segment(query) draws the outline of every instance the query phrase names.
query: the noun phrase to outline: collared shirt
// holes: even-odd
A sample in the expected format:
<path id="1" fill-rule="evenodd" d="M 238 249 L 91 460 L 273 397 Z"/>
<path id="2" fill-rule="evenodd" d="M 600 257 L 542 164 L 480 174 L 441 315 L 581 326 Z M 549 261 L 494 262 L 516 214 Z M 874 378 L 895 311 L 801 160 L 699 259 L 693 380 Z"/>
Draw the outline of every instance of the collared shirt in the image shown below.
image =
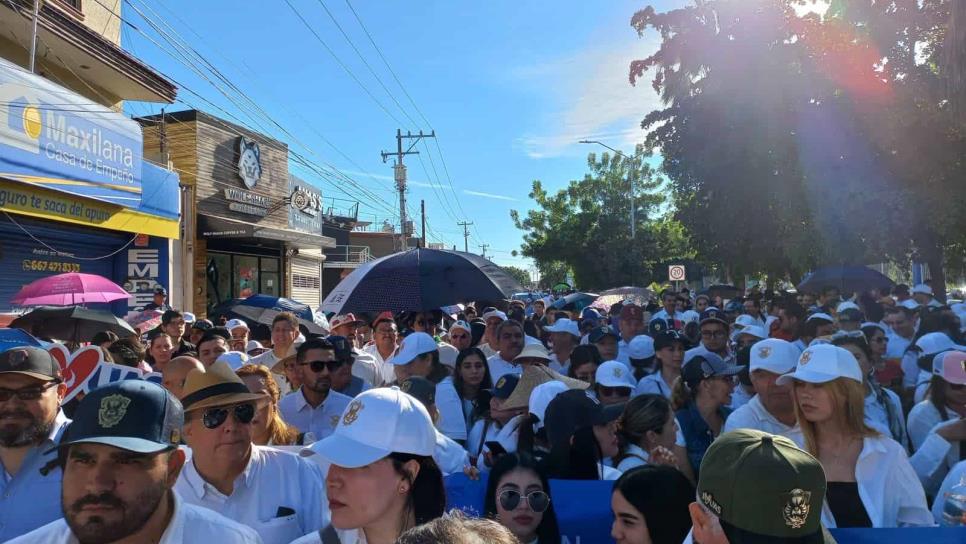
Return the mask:
<path id="1" fill-rule="evenodd" d="M 766 409 L 757 394 L 745 404 L 730 414 L 725 422 L 722 433 L 728 432 L 738 429 L 752 429 L 783 436 L 792 440 L 801 447 L 804 445 L 804 438 L 801 430 L 797 423 L 793 426 L 786 425 L 779 420 Z"/>
<path id="2" fill-rule="evenodd" d="M 881 388 L 884 403 L 879 401 L 875 391 L 868 393 L 864 400 L 864 414 L 866 424 L 882 434 L 892 438 L 901 444 L 907 444 L 906 435 L 906 427 L 900 400 L 897 394 L 889 389 Z M 890 420 L 890 411 L 895 420 L 895 431 L 894 433 Z M 890 404 L 885 406 L 884 401 Z"/>
<path id="3" fill-rule="evenodd" d="M 370 382 L 373 387 L 380 387 L 394 382 L 396 378 L 393 364 L 386 362 L 396 354 L 395 350 L 387 358 L 383 358 L 375 343 L 363 348 L 362 353 L 369 355 L 371 358 L 371 365 L 363 361 L 360 366 L 358 358 L 353 367 L 353 374 L 362 378 Z"/>
<path id="4" fill-rule="evenodd" d="M 282 398 L 278 404 L 279 412 L 287 423 L 294 426 L 303 432 L 310 432 L 314 434 L 317 440 L 321 440 L 333 433 L 338 422 L 345 409 L 353 398 L 330 389 L 322 404 L 314 408 L 308 403 L 304 395 L 303 387 L 293 394 Z"/>
<path id="5" fill-rule="evenodd" d="M 558 356 L 554 353 L 550 353 L 550 361 L 548 365 L 551 369 L 562 374 L 567 375 L 569 370 L 570 362 L 569 356 L 566 361 L 560 362 Z"/>
<path id="6" fill-rule="evenodd" d="M 617 360 L 623 363 L 630 369 L 631 367 L 630 359 L 628 350 L 629 348 L 629 342 L 622 339 L 618 340 L 618 354 L 616 360 Z"/>
<path id="7" fill-rule="evenodd" d="M 466 418 L 463 409 L 463 404 L 456 390 L 452 377 L 448 376 L 436 385 L 435 398 L 436 406 L 440 416 L 437 427 L 441 433 L 453 440 L 466 440 L 467 434 Z"/>
<path id="8" fill-rule="evenodd" d="M 662 395 L 669 400 L 672 395 L 672 386 L 666 383 L 660 371 L 658 371 L 643 377 L 638 383 L 634 392 L 634 396 L 645 394 L 657 394 Z"/>
<path id="9" fill-rule="evenodd" d="M 667 321 L 677 321 L 681 322 L 685 321 L 684 313 L 675 311 L 673 315 L 669 314 L 665 309 L 662 309 L 652 315 L 651 321 L 658 319 L 663 319 Z"/>
<path id="10" fill-rule="evenodd" d="M 272 369 L 276 363 L 280 360 L 275 354 L 273 350 L 269 350 L 251 359 L 251 364 L 262 365 Z M 285 396 L 292 392 L 292 389 L 285 374 L 280 374 L 273 371 L 272 374 L 274 379 L 279 387 L 281 395 Z"/>
<path id="11" fill-rule="evenodd" d="M 926 498 L 919 480 L 908 459 L 902 446 L 890 438 L 883 436 L 864 437 L 863 446 L 855 466 L 855 477 L 860 498 L 871 522 L 873 528 L 891 528 L 907 526 L 934 526 L 933 517 L 927 506 Z M 822 522 L 828 528 L 838 527 L 827 503 L 823 505 Z"/>
<path id="12" fill-rule="evenodd" d="M 649 462 L 649 454 L 644 450 L 635 444 L 628 444 L 625 453 L 625 457 L 621 461 L 616 468 L 623 473 L 628 471 L 633 468 L 647 465 Z"/>
<path id="13" fill-rule="evenodd" d="M 263 542 L 258 534 L 251 528 L 233 521 L 209 509 L 186 503 L 178 494 L 173 492 L 174 508 L 171 519 L 157 544 L 211 544 L 223 542 L 230 542 L 236 544 L 259 544 Z M 77 544 L 78 540 L 73 535 L 65 519 L 61 518 L 13 541 L 8 544 Z"/>
<path id="14" fill-rule="evenodd" d="M 488 359 L 498 354 L 498 351 L 490 347 L 488 343 L 482 343 L 477 346 L 484 354 Z"/>
<path id="15" fill-rule="evenodd" d="M 371 387 L 364 379 L 352 375 L 349 384 L 341 391 L 337 391 L 337 392 L 350 397 L 354 397 L 367 390 L 371 389 Z"/>
<path id="16" fill-rule="evenodd" d="M 31 448 L 16 475 L 9 476 L 0 459 L 0 541 L 3 542 L 43 526 L 62 516 L 60 496 L 62 473 L 60 467 L 54 467 L 45 475 L 39 471 L 56 457 L 56 452 L 43 453 L 59 443 L 64 430 L 70 421 L 62 411 L 58 411 L 48 436 L 38 445 Z"/>
<path id="17" fill-rule="evenodd" d="M 352 529 L 342 530 L 336 529 L 336 533 L 340 544 L 368 544 L 365 534 L 361 529 Z M 324 544 L 319 533 L 319 532 L 303 536 L 290 544 Z"/>
<path id="18" fill-rule="evenodd" d="M 521 365 L 515 365 L 510 362 L 503 359 L 500 354 L 498 354 L 491 357 L 487 360 L 492 381 L 495 385 L 502 376 L 509 374 L 520 376 L 522 375 L 523 369 Z"/>
<path id="19" fill-rule="evenodd" d="M 181 339 L 178 344 L 173 354 L 172 353 L 172 358 L 184 355 L 190 353 L 197 353 L 197 347 L 193 344 L 182 339 Z"/>
<path id="20" fill-rule="evenodd" d="M 330 521 L 322 474 L 318 466 L 301 458 L 296 454 L 253 444 L 250 459 L 244 471 L 236 478 L 231 495 L 226 496 L 204 480 L 197 470 L 193 461 L 186 463 L 174 488 L 187 503 L 208 508 L 233 520 L 256 530 L 266 544 L 286 544 L 303 535 L 319 530 Z M 213 540 L 211 544 L 225 540 Z"/>

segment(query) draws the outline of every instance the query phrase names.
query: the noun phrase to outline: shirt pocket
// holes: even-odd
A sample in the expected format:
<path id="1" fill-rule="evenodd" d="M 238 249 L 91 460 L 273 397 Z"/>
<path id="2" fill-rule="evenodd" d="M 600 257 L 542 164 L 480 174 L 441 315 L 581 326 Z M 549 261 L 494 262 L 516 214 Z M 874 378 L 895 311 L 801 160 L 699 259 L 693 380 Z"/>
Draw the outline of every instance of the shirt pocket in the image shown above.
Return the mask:
<path id="1" fill-rule="evenodd" d="M 271 519 L 267 521 L 261 521 L 255 529 L 261 537 L 265 544 L 287 544 L 304 535 L 296 513 L 290 515 Z"/>

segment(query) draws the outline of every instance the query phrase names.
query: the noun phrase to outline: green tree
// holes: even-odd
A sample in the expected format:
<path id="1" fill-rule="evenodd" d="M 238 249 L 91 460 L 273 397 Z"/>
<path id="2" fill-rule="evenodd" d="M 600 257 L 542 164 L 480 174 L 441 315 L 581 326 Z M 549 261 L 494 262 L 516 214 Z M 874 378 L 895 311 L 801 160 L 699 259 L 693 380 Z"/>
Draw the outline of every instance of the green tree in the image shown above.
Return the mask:
<path id="1" fill-rule="evenodd" d="M 500 267 L 525 288 L 530 288 L 534 284 L 529 272 L 521 268 L 509 265 Z"/>
<path id="2" fill-rule="evenodd" d="M 568 187 L 551 195 L 540 181 L 534 181 L 530 196 L 538 206 L 523 217 L 515 210 L 510 212 L 516 226 L 525 232 L 522 253 L 536 260 L 546 280 L 558 281 L 563 278 L 550 278 L 542 271 L 546 263 L 564 263 L 573 274 L 575 282 L 581 289 L 592 290 L 624 285 L 645 285 L 650 282 L 651 270 L 655 261 L 670 256 L 657 253 L 660 230 L 652 230 L 655 216 L 665 199 L 657 191 L 662 182 L 646 162 L 641 148 L 634 157 L 623 157 L 606 153 L 599 156 L 593 153 L 588 156 L 588 172 L 583 179 L 570 181 Z M 636 225 L 636 238 L 630 238 L 630 201 L 631 182 L 633 182 Z"/>
<path id="3" fill-rule="evenodd" d="M 537 265 L 540 275 L 539 288 L 546 290 L 550 290 L 556 284 L 568 281 L 568 277 L 571 273 L 569 266 L 565 262 L 550 260 L 545 261 L 537 261 Z"/>

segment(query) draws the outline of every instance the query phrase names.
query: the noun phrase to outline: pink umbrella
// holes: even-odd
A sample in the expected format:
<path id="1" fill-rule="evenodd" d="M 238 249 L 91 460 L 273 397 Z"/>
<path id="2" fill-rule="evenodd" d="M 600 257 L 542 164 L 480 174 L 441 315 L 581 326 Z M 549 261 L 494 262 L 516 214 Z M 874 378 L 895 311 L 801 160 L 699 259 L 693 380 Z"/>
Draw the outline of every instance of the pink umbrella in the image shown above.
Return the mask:
<path id="1" fill-rule="evenodd" d="M 46 305 L 65 306 L 88 303 L 105 303 L 130 298 L 130 293 L 106 278 L 98 275 L 78 273 L 64 273 L 36 280 L 21 289 L 12 300 L 12 303 L 27 306 Z"/>

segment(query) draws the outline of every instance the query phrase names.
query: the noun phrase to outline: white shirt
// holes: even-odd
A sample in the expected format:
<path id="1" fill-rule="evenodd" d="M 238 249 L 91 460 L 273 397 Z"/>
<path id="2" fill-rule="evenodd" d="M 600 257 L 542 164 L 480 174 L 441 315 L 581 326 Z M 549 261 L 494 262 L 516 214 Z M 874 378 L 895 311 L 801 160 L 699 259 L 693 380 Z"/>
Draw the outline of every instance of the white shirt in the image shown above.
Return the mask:
<path id="1" fill-rule="evenodd" d="M 509 374 L 520 376 L 522 375 L 523 368 L 519 365 L 515 365 L 503 359 L 500 354 L 498 354 L 491 357 L 489 357 L 487 361 L 492 381 L 495 385 L 499 381 L 500 377 Z"/>
<path id="2" fill-rule="evenodd" d="M 353 357 L 353 362 L 351 370 L 352 375 L 361 379 L 370 387 L 379 387 L 383 385 L 383 381 L 382 374 L 373 355 L 367 352 L 354 348 L 352 349 Z"/>
<path id="3" fill-rule="evenodd" d="M 773 416 L 762 404 L 759 397 L 755 395 L 744 405 L 740 407 L 729 415 L 725 422 L 722 433 L 728 432 L 738 429 L 752 429 L 783 436 L 790 439 L 801 447 L 804 445 L 804 438 L 801 430 L 797 423 L 793 426 L 786 425 Z"/>
<path id="4" fill-rule="evenodd" d="M 959 415 L 952 410 L 947 408 L 947 415 L 944 420 L 930 400 L 925 400 L 913 406 L 908 416 L 908 433 L 914 449 L 918 452 L 922 451 L 927 440 L 938 438 L 948 444 L 948 451 L 936 471 L 924 478 L 923 485 L 928 494 L 934 495 L 950 469 L 960 461 L 960 442 L 949 443 L 934 433 L 944 421 L 951 422 L 959 419 Z"/>
<path id="5" fill-rule="evenodd" d="M 452 376 L 447 376 L 436 386 L 435 401 L 440 417 L 437 427 L 444 435 L 454 440 L 466 440 L 467 436 L 466 418 L 464 414 L 462 402 L 455 388 Z"/>
<path id="6" fill-rule="evenodd" d="M 626 341 L 621 338 L 618 342 L 618 354 L 616 359 L 626 365 L 628 368 L 633 370 L 631 367 L 630 358 L 628 350 L 629 346 L 629 342 Z"/>
<path id="7" fill-rule="evenodd" d="M 657 319 L 672 320 L 685 321 L 684 313 L 675 311 L 673 315 L 669 314 L 665 309 L 662 309 L 652 315 L 651 322 Z"/>
<path id="8" fill-rule="evenodd" d="M 569 372 L 570 361 L 569 356 L 567 360 L 560 362 L 558 356 L 554 353 L 550 353 L 550 361 L 548 364 L 549 368 L 561 374 L 565 375 Z"/>
<path id="9" fill-rule="evenodd" d="M 607 466 L 603 464 L 598 464 L 599 470 L 600 479 L 606 481 L 613 481 L 619 479 L 623 473 L 619 470 L 612 467 Z"/>
<path id="10" fill-rule="evenodd" d="M 874 528 L 892 528 L 906 526 L 934 526 L 933 517 L 927 506 L 925 494 L 918 478 L 905 454 L 903 447 L 890 438 L 882 436 L 865 438 L 855 469 L 855 476 L 861 501 Z M 827 503 L 823 505 L 822 522 L 829 528 L 837 527 Z"/>
<path id="11" fill-rule="evenodd" d="M 483 451 L 486 451 L 485 442 L 496 441 L 503 426 L 496 421 L 491 420 L 489 426 L 486 425 L 487 420 L 484 418 L 477 420 L 469 432 L 466 447 L 468 453 L 472 456 L 481 456 L 477 461 L 477 468 L 483 467 L 482 458 Z M 486 429 L 486 436 L 483 435 L 484 426 Z"/>
<path id="12" fill-rule="evenodd" d="M 477 346 L 484 354 L 488 358 L 497 355 L 498 351 L 490 347 L 488 343 L 484 342 Z"/>
<path id="13" fill-rule="evenodd" d="M 864 400 L 864 412 L 866 424 L 884 435 L 892 438 L 898 442 L 905 444 L 906 440 L 905 434 L 906 434 L 905 424 L 901 402 L 897 394 L 891 390 L 886 388 L 882 388 L 887 400 L 892 406 L 893 413 L 897 415 L 899 427 L 900 436 L 894 436 L 889 425 L 889 416 L 886 407 L 879 403 L 874 392 L 867 394 Z"/>
<path id="14" fill-rule="evenodd" d="M 250 364 L 263 365 L 271 369 L 280 360 L 275 354 L 273 350 L 270 350 L 251 359 Z M 283 397 L 292 392 L 292 388 L 284 374 L 278 374 L 273 371 L 272 373 L 273 377 L 277 384 Z M 294 351 L 294 349 L 289 351 Z"/>
<path id="15" fill-rule="evenodd" d="M 626 457 L 620 462 L 616 468 L 623 473 L 633 468 L 647 465 L 649 461 L 649 454 L 644 450 L 635 444 L 629 444 L 626 448 Z"/>
<path id="16" fill-rule="evenodd" d="M 192 461 L 186 463 L 174 488 L 187 503 L 207 508 L 256 530 L 265 544 L 287 544 L 298 537 L 320 529 L 329 522 L 329 513 L 322 473 L 317 465 L 307 462 L 296 454 L 253 444 L 250 460 L 245 470 L 236 478 L 231 496 L 225 496 L 201 477 Z M 278 516 L 280 507 L 292 510 L 292 514 Z M 213 544 L 225 540 L 215 539 L 205 544 Z"/>
<path id="17" fill-rule="evenodd" d="M 733 411 L 748 403 L 755 394 L 754 392 L 750 393 L 749 394 L 744 385 L 739 384 L 734 387 L 732 395 L 732 402 L 728 407 Z"/>
<path id="18" fill-rule="evenodd" d="M 904 355 L 912 340 L 911 338 L 904 338 L 891 331 L 888 335 L 888 339 L 886 352 L 883 358 L 890 359 L 901 359 Z"/>
<path id="19" fill-rule="evenodd" d="M 339 539 L 340 544 L 368 544 L 364 532 L 360 529 L 352 529 L 342 530 L 336 529 L 336 533 Z M 315 532 L 304 536 L 292 542 L 291 544 L 323 544 L 319 532 Z"/>
<path id="20" fill-rule="evenodd" d="M 159 540 L 159 544 L 212 544 L 226 542 L 241 544 L 259 544 L 263 542 L 254 530 L 231 520 L 206 508 L 185 503 L 177 493 L 172 492 L 174 499 L 174 511 L 167 527 Z M 77 544 L 78 540 L 74 537 L 65 519 L 61 518 L 29 533 L 12 540 L 7 544 Z"/>
<path id="21" fill-rule="evenodd" d="M 666 383 L 660 371 L 658 371 L 643 377 L 638 383 L 634 392 L 634 396 L 645 394 L 658 394 L 670 399 L 672 394 L 672 386 Z"/>
<path id="22" fill-rule="evenodd" d="M 373 387 L 380 387 L 394 382 L 396 378 L 395 376 L 394 365 L 387 362 L 395 354 L 395 350 L 388 358 L 383 358 L 379 352 L 375 343 L 365 347 L 362 351 L 368 354 L 372 357 L 374 366 L 372 373 L 371 379 L 377 380 L 379 383 L 372 383 Z M 355 374 L 356 370 L 354 364 L 353 373 Z M 366 376 L 359 376 L 366 380 Z"/>
<path id="23" fill-rule="evenodd" d="M 467 451 L 458 443 L 438 431 L 436 433 L 436 447 L 433 454 L 433 457 L 445 477 L 446 475 L 457 473 L 462 473 L 464 468 L 470 465 Z"/>
<path id="24" fill-rule="evenodd" d="M 959 462 L 951 469 L 941 485 L 935 499 L 932 510 L 933 516 L 937 523 L 942 523 L 943 515 L 943 509 L 946 498 L 946 494 L 950 492 L 952 488 L 961 483 L 966 483 L 966 460 Z"/>
<path id="25" fill-rule="evenodd" d="M 306 401 L 302 387 L 295 392 L 282 398 L 278 404 L 279 411 L 283 419 L 303 432 L 312 432 L 317 440 L 322 440 L 333 433 L 340 417 L 347 406 L 352 401 L 352 397 L 330 390 L 322 404 L 314 408 Z"/>

